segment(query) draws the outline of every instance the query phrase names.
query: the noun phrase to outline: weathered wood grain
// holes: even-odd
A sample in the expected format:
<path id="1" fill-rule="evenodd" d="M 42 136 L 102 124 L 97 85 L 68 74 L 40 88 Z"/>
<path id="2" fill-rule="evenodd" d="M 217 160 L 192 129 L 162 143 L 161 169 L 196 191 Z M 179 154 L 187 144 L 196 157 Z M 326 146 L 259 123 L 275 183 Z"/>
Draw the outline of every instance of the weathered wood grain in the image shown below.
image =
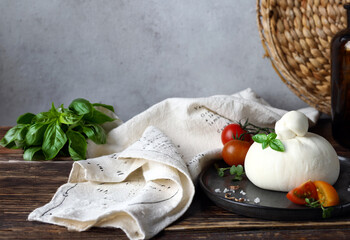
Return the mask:
<path id="1" fill-rule="evenodd" d="M 64 227 L 36 222 L 30 222 L 26 220 L 29 213 L 36 208 L 49 202 L 58 187 L 66 182 L 73 162 L 66 159 L 59 159 L 62 161 L 47 161 L 33 162 L 23 161 L 22 154 L 19 150 L 11 150 L 0 147 L 0 239 L 127 239 L 126 235 L 119 229 L 111 229 L 93 228 L 84 232 L 70 232 Z M 214 205 L 198 187 L 196 195 L 189 209 L 182 217 L 159 234 L 153 239 L 249 239 L 253 238 L 272 239 L 319 239 L 320 237 L 328 239 L 350 239 L 350 215 L 340 218 L 315 221 L 287 221 L 279 222 L 245 217 L 224 210 Z M 337 145 L 331 137 L 329 120 L 324 120 L 311 130 L 329 139 L 335 147 L 337 152 L 350 157 L 349 151 Z M 5 134 L 7 128 L 0 128 L 0 138 Z"/>
<path id="2" fill-rule="evenodd" d="M 1 211 L 0 220 L 1 224 L 0 229 L 0 237 L 18 239 L 26 236 L 26 233 L 30 232 L 29 238 L 34 239 L 40 236 L 47 238 L 53 237 L 61 239 L 69 238 L 73 239 L 84 238 L 100 238 L 125 237 L 123 233 L 119 230 L 103 229 L 94 228 L 86 232 L 80 233 L 67 231 L 66 228 L 52 225 L 26 221 L 28 214 L 34 209 L 47 203 L 52 197 L 58 187 L 67 181 L 72 162 L 0 162 L 0 172 L 4 174 L 0 176 L 0 207 Z M 285 231 L 292 232 L 298 236 L 297 229 L 302 230 L 311 237 L 314 229 L 328 229 L 333 232 L 338 232 L 344 235 L 350 234 L 348 230 L 350 223 L 350 218 L 331 219 L 323 221 L 278 222 L 244 217 L 224 210 L 212 204 L 198 188 L 196 196 L 190 208 L 183 217 L 165 229 L 158 239 L 178 239 L 183 236 L 195 238 L 220 236 L 217 234 L 222 233 L 222 237 L 235 235 L 233 236 L 240 238 L 264 236 L 271 238 L 283 237 Z"/>

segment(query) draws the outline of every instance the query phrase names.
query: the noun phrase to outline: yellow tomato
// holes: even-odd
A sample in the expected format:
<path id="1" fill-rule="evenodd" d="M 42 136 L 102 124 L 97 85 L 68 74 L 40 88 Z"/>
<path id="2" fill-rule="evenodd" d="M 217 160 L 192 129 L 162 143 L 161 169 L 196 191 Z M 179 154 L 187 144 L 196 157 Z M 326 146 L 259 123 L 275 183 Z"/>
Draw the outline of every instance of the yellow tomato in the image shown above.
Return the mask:
<path id="1" fill-rule="evenodd" d="M 326 182 L 322 181 L 314 181 L 314 183 L 316 187 L 318 196 L 320 203 L 323 207 L 327 207 L 334 206 L 339 204 L 339 197 L 337 192 L 333 186 Z"/>

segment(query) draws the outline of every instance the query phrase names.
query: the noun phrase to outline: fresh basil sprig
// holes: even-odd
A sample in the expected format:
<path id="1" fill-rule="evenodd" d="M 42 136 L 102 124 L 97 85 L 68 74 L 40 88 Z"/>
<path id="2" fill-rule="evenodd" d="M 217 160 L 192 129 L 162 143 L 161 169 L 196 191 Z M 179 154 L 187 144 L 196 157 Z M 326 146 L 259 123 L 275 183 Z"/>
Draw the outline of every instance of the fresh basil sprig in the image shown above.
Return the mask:
<path id="1" fill-rule="evenodd" d="M 1 146 L 14 149 L 22 148 L 24 151 L 23 158 L 26 160 L 50 160 L 54 158 L 58 155 L 65 156 L 71 156 L 73 160 L 77 160 L 86 159 L 87 144 L 86 139 L 90 139 L 97 144 L 104 144 L 106 141 L 106 133 L 101 126 L 102 123 L 114 121 L 116 119 L 110 117 L 94 108 L 96 106 L 106 108 L 114 112 L 113 106 L 97 103 L 92 104 L 86 99 L 79 98 L 72 101 L 68 108 L 64 108 L 62 104 L 59 108 L 55 107 L 54 103 L 49 111 L 36 114 L 30 113 L 26 113 L 18 117 L 17 121 L 17 125 L 10 129 L 0 141 Z"/>
<path id="2" fill-rule="evenodd" d="M 215 163 L 215 167 L 219 176 L 222 177 L 224 176 L 226 170 L 229 170 L 230 174 L 230 175 L 234 175 L 233 181 L 238 181 L 242 180 L 244 173 L 244 169 L 242 165 L 238 165 L 236 166 L 234 165 L 230 167 L 220 168 Z"/>
<path id="3" fill-rule="evenodd" d="M 322 210 L 322 218 L 327 218 L 331 217 L 331 214 L 333 210 L 333 207 L 329 207 L 327 208 L 323 207 L 319 200 L 317 200 L 317 201 L 312 198 L 305 198 L 306 206 L 310 207 L 311 208 L 321 208 Z"/>
<path id="4" fill-rule="evenodd" d="M 277 135 L 277 134 L 273 132 L 267 135 L 262 133 L 253 136 L 252 138 L 255 142 L 263 144 L 262 145 L 263 150 L 269 146 L 270 146 L 270 148 L 277 151 L 284 152 L 285 150 L 283 143 L 278 139 L 276 139 Z"/>

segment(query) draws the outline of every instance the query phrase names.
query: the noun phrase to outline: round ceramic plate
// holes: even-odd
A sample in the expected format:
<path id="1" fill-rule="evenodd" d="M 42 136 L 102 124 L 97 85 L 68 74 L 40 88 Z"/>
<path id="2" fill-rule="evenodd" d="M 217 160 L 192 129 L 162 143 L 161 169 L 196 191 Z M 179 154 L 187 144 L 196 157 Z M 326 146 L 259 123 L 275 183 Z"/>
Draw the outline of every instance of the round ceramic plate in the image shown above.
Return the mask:
<path id="1" fill-rule="evenodd" d="M 285 192 L 281 192 L 265 190 L 257 187 L 253 184 L 245 177 L 240 181 L 232 181 L 233 177 L 228 173 L 223 177 L 218 176 L 217 170 L 213 164 L 206 169 L 201 173 L 199 181 L 202 188 L 208 197 L 217 205 L 229 211 L 246 216 L 272 220 L 309 220 L 322 219 L 322 210 L 319 208 L 316 209 L 294 204 L 287 199 Z M 350 162 L 345 160 L 340 160 L 341 171 L 338 179 L 334 186 L 338 193 L 340 200 L 340 204 L 333 207 L 331 214 L 331 218 L 350 213 Z M 224 195 L 228 193 L 238 199 L 243 198 L 245 202 L 237 202 L 233 200 L 226 199 Z M 239 189 L 233 192 L 229 187 L 233 185 L 239 185 Z M 222 160 L 215 163 L 221 167 L 226 166 Z"/>

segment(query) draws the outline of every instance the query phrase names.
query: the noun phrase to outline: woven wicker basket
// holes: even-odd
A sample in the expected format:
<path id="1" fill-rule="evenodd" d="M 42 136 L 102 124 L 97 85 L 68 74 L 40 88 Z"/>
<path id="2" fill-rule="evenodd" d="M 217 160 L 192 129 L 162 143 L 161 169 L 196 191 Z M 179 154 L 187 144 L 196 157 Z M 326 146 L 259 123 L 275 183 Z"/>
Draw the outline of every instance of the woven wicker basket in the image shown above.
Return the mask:
<path id="1" fill-rule="evenodd" d="M 283 81 L 291 90 L 295 94 L 306 103 L 329 115 L 331 110 L 330 104 L 331 100 L 330 92 L 331 88 L 330 78 L 330 43 L 333 36 L 338 32 L 346 27 L 346 12 L 342 5 L 350 1 L 330 0 L 257 0 L 257 16 L 259 31 L 263 46 L 275 69 Z"/>

